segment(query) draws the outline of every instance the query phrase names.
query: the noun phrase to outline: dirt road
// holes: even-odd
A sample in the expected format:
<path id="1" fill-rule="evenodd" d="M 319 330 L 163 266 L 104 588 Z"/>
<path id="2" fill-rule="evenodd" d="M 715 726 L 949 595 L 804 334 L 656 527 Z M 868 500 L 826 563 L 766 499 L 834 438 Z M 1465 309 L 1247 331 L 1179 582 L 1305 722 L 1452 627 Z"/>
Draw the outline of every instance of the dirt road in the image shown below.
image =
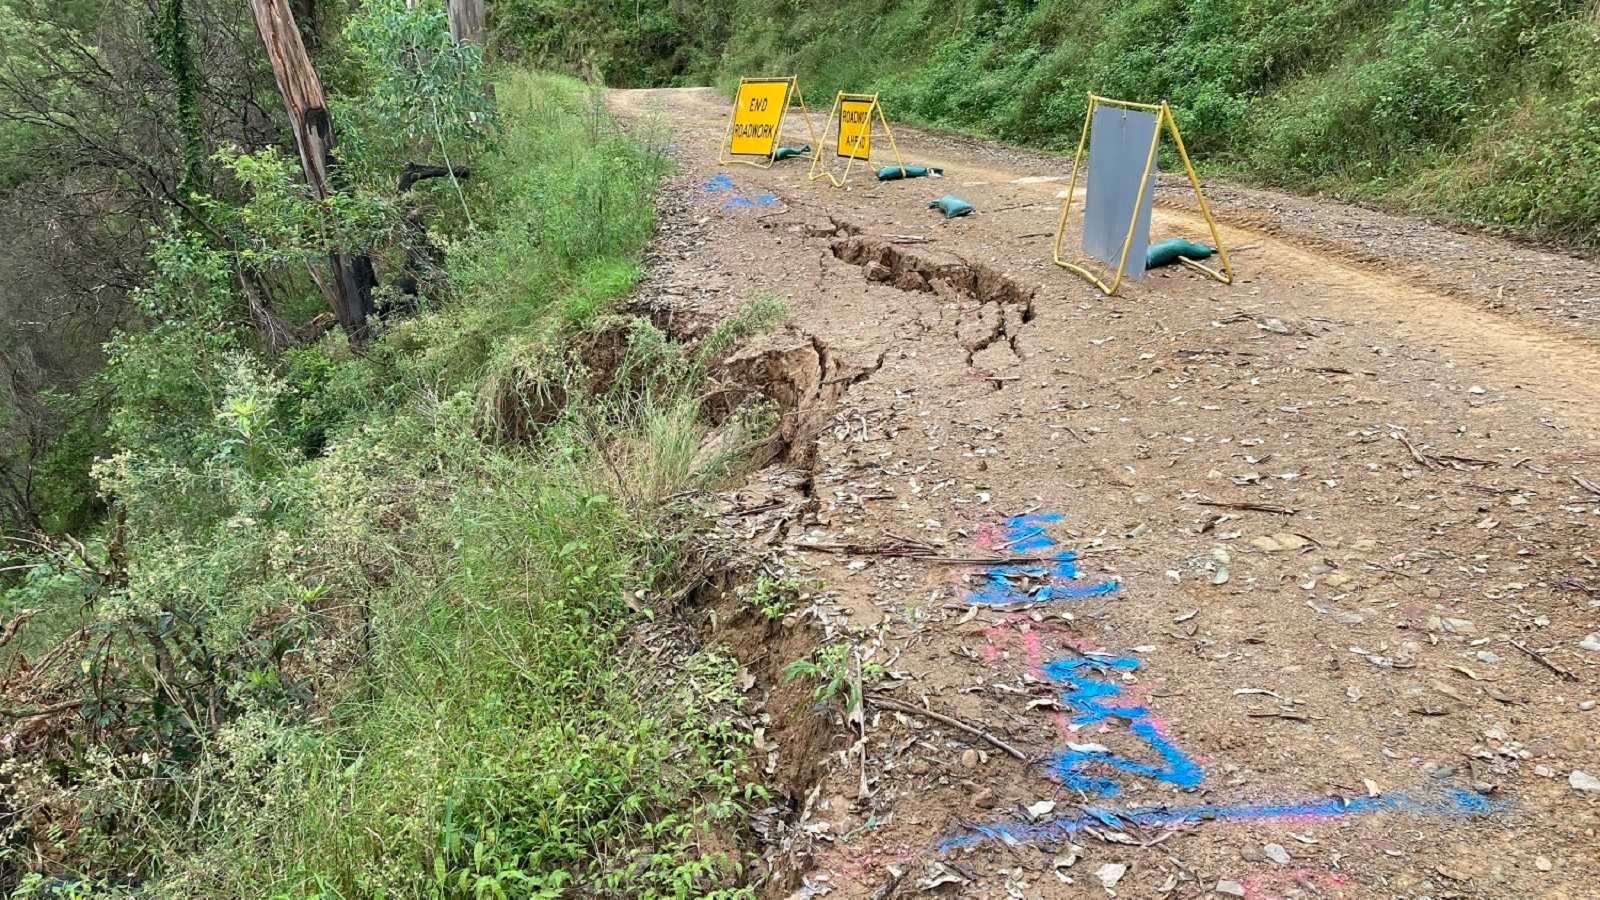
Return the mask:
<path id="1" fill-rule="evenodd" d="M 1592 530 L 1600 518 L 1600 268 L 1584 261 L 1348 206 L 1221 186 L 1210 187 L 1240 278 L 1228 288 L 1181 268 L 1161 270 L 1110 299 L 1049 261 L 1066 160 L 961 138 L 896 129 L 907 162 L 943 166 L 946 177 L 830 188 L 796 159 L 766 171 L 715 163 L 727 103 L 707 90 L 612 92 L 612 108 L 635 127 L 668 126 L 682 171 L 670 182 L 639 303 L 675 332 L 693 335 L 752 299 L 780 295 L 794 312 L 790 323 L 725 361 L 723 376 L 778 403 L 786 441 L 776 462 L 718 500 L 716 536 L 822 586 L 774 622 L 731 595 L 719 606 L 714 630 L 748 665 L 769 718 L 757 741 L 779 800 L 751 823 L 779 876 L 768 894 L 843 897 L 1592 897 L 1600 887 L 1600 715 L 1600 572 Z M 820 642 L 845 644 L 871 698 L 860 725 L 777 675 Z M 1152 238 L 1206 236 L 1176 181 L 1164 178 Z M 975 204 L 975 216 L 945 222 L 925 205 L 946 192 Z"/>

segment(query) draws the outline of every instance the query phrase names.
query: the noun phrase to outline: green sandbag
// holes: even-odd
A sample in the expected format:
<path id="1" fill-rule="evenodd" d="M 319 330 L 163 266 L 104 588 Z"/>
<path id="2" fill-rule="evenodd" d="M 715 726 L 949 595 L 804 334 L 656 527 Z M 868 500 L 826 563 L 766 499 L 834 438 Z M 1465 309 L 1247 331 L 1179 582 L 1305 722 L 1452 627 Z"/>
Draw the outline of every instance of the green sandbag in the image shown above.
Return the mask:
<path id="1" fill-rule="evenodd" d="M 773 154 L 774 161 L 779 161 L 793 157 L 801 156 L 812 153 L 812 149 L 810 145 L 804 145 L 799 147 L 786 146 L 777 148 Z"/>
<path id="2" fill-rule="evenodd" d="M 1216 253 L 1215 249 L 1207 245 L 1194 243 L 1184 238 L 1174 238 L 1149 246 L 1146 259 L 1146 270 L 1174 264 L 1180 256 L 1195 260 L 1205 259 Z"/>
<path id="3" fill-rule="evenodd" d="M 929 176 L 942 176 L 942 168 L 911 165 L 903 167 L 897 166 L 885 166 L 876 171 L 876 178 L 881 181 L 896 180 L 903 178 L 913 178 Z"/>
<path id="4" fill-rule="evenodd" d="M 952 195 L 946 195 L 942 198 L 930 202 L 927 208 L 935 208 L 940 210 L 946 219 L 969 215 L 974 209 L 972 205 Z"/>

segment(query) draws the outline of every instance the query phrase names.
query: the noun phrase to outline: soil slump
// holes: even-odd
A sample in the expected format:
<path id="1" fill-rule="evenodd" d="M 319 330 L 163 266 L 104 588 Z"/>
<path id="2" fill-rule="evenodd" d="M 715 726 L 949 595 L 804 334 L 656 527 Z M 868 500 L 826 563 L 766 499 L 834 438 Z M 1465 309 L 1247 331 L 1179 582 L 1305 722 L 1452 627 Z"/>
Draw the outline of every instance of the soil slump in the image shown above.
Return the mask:
<path id="1" fill-rule="evenodd" d="M 788 330 L 767 341 L 735 353 L 723 365 L 719 377 L 738 386 L 731 394 L 756 392 L 775 403 L 779 414 L 778 438 L 782 448 L 776 458 L 796 466 L 809 467 L 816 456 L 815 437 L 831 420 L 841 398 L 850 387 L 875 372 L 882 365 L 881 357 L 869 366 L 843 360 L 827 344 L 815 336 Z"/>

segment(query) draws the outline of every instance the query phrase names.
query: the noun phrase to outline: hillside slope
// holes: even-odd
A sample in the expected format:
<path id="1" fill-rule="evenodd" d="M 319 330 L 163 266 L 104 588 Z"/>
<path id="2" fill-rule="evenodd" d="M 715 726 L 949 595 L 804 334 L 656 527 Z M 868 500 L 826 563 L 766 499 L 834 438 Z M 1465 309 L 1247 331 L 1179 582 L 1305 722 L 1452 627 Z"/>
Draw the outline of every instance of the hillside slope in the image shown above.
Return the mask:
<path id="1" fill-rule="evenodd" d="M 891 115 L 910 122 L 954 128 L 1036 146 L 1068 150 L 1077 140 L 1087 92 L 1174 103 L 1192 149 L 1204 165 L 1243 180 L 1377 200 L 1590 249 L 1600 246 L 1600 168 L 1586 163 L 1600 151 L 1600 128 L 1589 115 L 1600 90 L 1600 72 L 1585 63 L 1600 45 L 1593 6 L 1585 0 L 1319 0 L 1303 3 L 1138 0 L 1129 3 L 1001 0 L 799 3 L 779 0 L 673 3 L 657 0 L 614 14 L 594 3 L 568 6 L 559 19 L 532 15 L 529 3 L 506 4 L 500 12 L 502 35 L 525 49 L 549 46 L 540 36 L 564 33 L 564 62 L 582 62 L 620 86 L 730 82 L 742 74 L 798 73 L 813 105 L 822 106 L 835 89 L 882 92 Z"/>

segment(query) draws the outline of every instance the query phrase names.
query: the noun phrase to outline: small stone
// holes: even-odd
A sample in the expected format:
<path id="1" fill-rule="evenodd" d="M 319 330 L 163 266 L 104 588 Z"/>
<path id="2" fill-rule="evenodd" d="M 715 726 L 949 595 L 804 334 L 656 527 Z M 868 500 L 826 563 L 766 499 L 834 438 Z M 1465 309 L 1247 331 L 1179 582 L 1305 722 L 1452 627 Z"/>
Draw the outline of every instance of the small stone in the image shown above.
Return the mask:
<path id="1" fill-rule="evenodd" d="M 1351 582 L 1351 577 L 1341 572 L 1333 572 L 1324 576 L 1321 580 L 1323 585 L 1329 588 L 1339 588 Z"/>
<path id="2" fill-rule="evenodd" d="M 1454 775 L 1456 771 L 1455 767 L 1448 764 L 1436 761 L 1428 761 L 1423 764 L 1422 768 L 1423 772 L 1431 777 L 1441 779 L 1448 778 Z"/>
<path id="3" fill-rule="evenodd" d="M 1569 784 L 1573 789 L 1582 792 L 1600 793 L 1600 779 L 1593 776 L 1581 770 L 1575 770 L 1569 774 Z"/>
<path id="4" fill-rule="evenodd" d="M 966 768 L 976 768 L 979 761 L 977 750 L 969 748 L 962 753 L 960 759 L 961 765 Z"/>
<path id="5" fill-rule="evenodd" d="M 1550 872 L 1553 868 L 1553 864 L 1551 860 L 1543 855 L 1538 855 L 1535 860 L 1535 865 L 1538 870 L 1542 872 Z"/>
<path id="6" fill-rule="evenodd" d="M 1225 879 L 1217 882 L 1214 889 L 1215 893 L 1222 895 L 1238 897 L 1245 897 L 1246 893 L 1245 889 L 1239 882 Z"/>
<path id="7" fill-rule="evenodd" d="M 1476 653 L 1477 659 L 1483 663 L 1492 665 L 1500 662 L 1501 658 L 1496 654 L 1491 651 L 1481 650 Z"/>
<path id="8" fill-rule="evenodd" d="M 1250 544 L 1253 547 L 1264 552 L 1276 552 L 1284 549 L 1277 541 L 1270 537 L 1265 536 L 1261 536 L 1251 539 Z"/>
<path id="9" fill-rule="evenodd" d="M 1287 866 L 1292 862 L 1292 858 L 1286 849 L 1281 845 L 1274 843 L 1268 843 L 1263 846 L 1263 851 L 1266 857 L 1281 866 Z"/>
<path id="10" fill-rule="evenodd" d="M 1284 550 L 1293 550 L 1300 549 L 1308 545 L 1309 540 L 1297 534 L 1289 533 L 1280 533 L 1273 536 L 1273 540 Z"/>
<path id="11" fill-rule="evenodd" d="M 1580 711 L 1590 711 L 1596 708 L 1596 701 L 1592 700 L 1586 700 L 1581 702 L 1577 705 Z"/>
<path id="12" fill-rule="evenodd" d="M 984 787 L 973 795 L 973 802 L 977 807 L 985 809 L 990 809 L 994 807 L 996 802 L 995 793 L 992 788 Z"/>
<path id="13" fill-rule="evenodd" d="M 1544 765 L 1536 765 L 1534 768 L 1535 775 L 1545 778 L 1554 778 L 1557 772 L 1551 767 Z"/>
<path id="14" fill-rule="evenodd" d="M 1099 867 L 1095 873 L 1105 889 L 1111 889 L 1121 880 L 1128 868 L 1127 864 L 1113 863 L 1108 863 Z"/>
<path id="15" fill-rule="evenodd" d="M 1595 632 L 1588 635 L 1586 638 L 1579 642 L 1579 647 L 1591 651 L 1600 652 L 1600 632 Z"/>

